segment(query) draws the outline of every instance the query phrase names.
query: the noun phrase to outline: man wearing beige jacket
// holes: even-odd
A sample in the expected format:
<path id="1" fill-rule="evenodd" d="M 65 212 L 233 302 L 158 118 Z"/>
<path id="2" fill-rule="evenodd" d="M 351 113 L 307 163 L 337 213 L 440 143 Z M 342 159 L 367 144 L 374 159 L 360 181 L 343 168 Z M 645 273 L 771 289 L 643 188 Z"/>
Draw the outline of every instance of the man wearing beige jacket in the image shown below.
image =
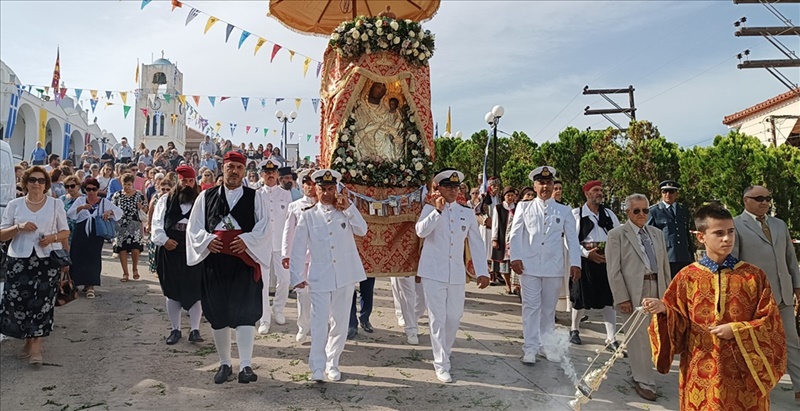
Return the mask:
<path id="1" fill-rule="evenodd" d="M 640 306 L 643 298 L 662 298 L 666 290 L 670 276 L 670 266 L 663 235 L 660 229 L 646 224 L 649 211 L 649 202 L 646 196 L 639 194 L 632 194 L 625 199 L 625 206 L 628 222 L 609 231 L 605 252 L 609 284 L 614 298 L 614 302 L 625 321 L 631 316 L 635 307 Z M 656 401 L 656 390 L 651 351 L 647 330 L 650 320 L 649 316 L 628 342 L 628 351 L 635 390 L 640 397 L 649 401 Z"/>

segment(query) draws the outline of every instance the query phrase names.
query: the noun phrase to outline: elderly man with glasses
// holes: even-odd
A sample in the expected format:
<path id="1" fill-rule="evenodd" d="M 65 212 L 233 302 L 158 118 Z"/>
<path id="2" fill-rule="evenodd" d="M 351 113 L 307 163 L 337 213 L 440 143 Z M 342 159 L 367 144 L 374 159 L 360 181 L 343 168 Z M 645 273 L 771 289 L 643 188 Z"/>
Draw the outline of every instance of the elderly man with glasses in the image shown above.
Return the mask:
<path id="1" fill-rule="evenodd" d="M 766 274 L 779 309 L 785 331 L 787 355 L 787 371 L 791 378 L 796 402 L 800 403 L 800 340 L 795 324 L 794 306 L 800 299 L 800 270 L 790 234 L 784 220 L 768 215 L 772 207 L 772 197 L 770 191 L 762 186 L 748 186 L 743 193 L 745 211 L 734 219 L 736 238 L 731 254 L 733 257 L 761 268 Z"/>
<path id="2" fill-rule="evenodd" d="M 671 277 L 675 276 L 680 270 L 694 261 L 695 246 L 690 231 L 691 217 L 687 208 L 677 203 L 677 196 L 680 185 L 672 180 L 664 180 L 659 185 L 662 201 L 650 206 L 650 214 L 646 224 L 662 229 L 670 263 Z"/>

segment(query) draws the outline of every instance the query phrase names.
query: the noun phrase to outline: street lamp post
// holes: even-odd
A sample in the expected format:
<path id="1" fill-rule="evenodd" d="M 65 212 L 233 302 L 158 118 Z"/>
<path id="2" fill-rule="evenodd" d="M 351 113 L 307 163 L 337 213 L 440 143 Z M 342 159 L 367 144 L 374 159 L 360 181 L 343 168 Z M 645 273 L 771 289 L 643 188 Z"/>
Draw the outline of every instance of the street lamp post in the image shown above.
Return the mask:
<path id="1" fill-rule="evenodd" d="M 446 132 L 442 134 L 442 138 L 443 137 L 447 138 L 452 137 L 456 138 L 461 139 L 463 135 L 461 131 L 456 131 L 458 132 L 452 133 Z"/>
<path id="2" fill-rule="evenodd" d="M 492 108 L 492 110 L 485 115 L 485 120 L 489 126 L 493 128 L 493 164 L 494 162 L 493 171 L 494 177 L 498 177 L 497 168 L 497 136 L 498 126 L 500 119 L 504 114 L 504 109 L 501 105 L 497 105 Z"/>
<path id="3" fill-rule="evenodd" d="M 289 114 L 287 118 L 281 110 L 278 110 L 275 114 L 279 122 L 282 123 L 282 130 L 283 140 L 281 150 L 281 154 L 284 160 L 283 165 L 286 166 L 287 160 L 286 161 L 287 156 L 286 149 L 288 133 L 288 123 L 292 123 L 297 117 L 298 113 L 292 110 Z"/>

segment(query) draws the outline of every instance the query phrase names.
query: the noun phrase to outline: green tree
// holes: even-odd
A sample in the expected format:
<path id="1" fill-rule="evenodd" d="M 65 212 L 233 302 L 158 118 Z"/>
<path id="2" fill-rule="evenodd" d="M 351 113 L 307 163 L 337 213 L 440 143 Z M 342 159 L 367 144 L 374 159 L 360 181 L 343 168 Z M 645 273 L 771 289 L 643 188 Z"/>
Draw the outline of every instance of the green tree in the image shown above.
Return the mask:
<path id="1" fill-rule="evenodd" d="M 527 186 L 531 186 L 531 182 L 528 177 L 530 171 L 537 167 L 541 156 L 536 143 L 531 140 L 524 132 L 514 132 L 507 141 L 508 147 L 508 157 L 503 167 L 501 174 L 501 179 L 505 185 L 513 186 L 518 189 Z"/>
<path id="2" fill-rule="evenodd" d="M 583 183 L 580 181 L 581 163 L 582 158 L 592 150 L 593 141 L 602 137 L 602 132 L 581 130 L 573 127 L 569 127 L 560 133 L 558 141 L 554 142 L 545 142 L 539 148 L 537 156 L 534 160 L 534 167 L 549 165 L 557 169 L 557 176 L 563 183 L 563 199 L 566 203 L 574 205 L 582 203 L 585 199 L 582 193 L 581 188 Z"/>
<path id="3" fill-rule="evenodd" d="M 434 170 L 439 170 L 443 168 L 449 167 L 450 161 L 450 157 L 457 147 L 465 141 L 455 137 L 441 137 L 434 140 L 434 145 L 435 149 L 434 153 L 435 157 L 434 164 Z"/>

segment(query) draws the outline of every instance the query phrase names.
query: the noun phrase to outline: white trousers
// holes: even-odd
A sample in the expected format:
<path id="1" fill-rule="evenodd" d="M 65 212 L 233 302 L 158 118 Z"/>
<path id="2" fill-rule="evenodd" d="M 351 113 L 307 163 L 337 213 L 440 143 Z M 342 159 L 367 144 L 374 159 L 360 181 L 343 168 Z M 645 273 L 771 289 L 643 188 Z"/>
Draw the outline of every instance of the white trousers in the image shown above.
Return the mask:
<path id="1" fill-rule="evenodd" d="M 413 275 L 408 277 L 391 277 L 391 286 L 396 309 L 399 308 L 400 314 L 399 318 L 403 318 L 405 326 L 405 331 L 407 335 L 418 334 L 418 320 L 424 314 L 425 308 L 425 298 L 422 283 L 417 283 Z"/>
<path id="2" fill-rule="evenodd" d="M 436 371 L 450 371 L 450 357 L 452 349 L 464 310 L 465 290 L 465 284 L 455 285 L 424 278 L 422 280 L 425 301 L 427 306 L 430 323 L 430 335 L 434 361 L 434 367 Z"/>
<path id="3" fill-rule="evenodd" d="M 289 271 L 283 268 L 281 255 L 281 251 L 273 251 L 270 256 L 270 261 L 263 264 L 272 270 L 275 274 L 277 280 L 274 300 L 272 304 L 272 312 L 282 314 L 288 300 L 288 296 L 290 284 Z M 269 286 L 264 286 L 262 290 L 262 313 L 261 322 L 269 324 L 271 320 L 270 304 L 269 299 Z"/>
<path id="4" fill-rule="evenodd" d="M 329 292 L 315 292 L 309 289 L 309 294 L 311 302 L 311 321 L 311 346 L 309 356 L 309 366 L 312 372 L 319 370 L 328 370 L 333 367 L 338 367 L 340 356 L 344 349 L 349 323 L 350 312 L 355 284 L 350 284 Z"/>
<path id="5" fill-rule="evenodd" d="M 555 327 L 555 310 L 563 280 L 562 277 L 539 277 L 528 275 L 521 275 L 520 279 L 522 302 L 523 335 L 524 339 L 523 347 L 523 355 L 537 354 L 541 348 L 543 336 L 553 332 Z"/>
<path id="6" fill-rule="evenodd" d="M 295 289 L 296 295 L 297 296 L 296 301 L 298 313 L 297 324 L 299 333 L 310 334 L 310 324 L 311 302 L 311 296 L 310 298 L 308 287 Z M 304 279 L 308 281 L 308 270 L 309 264 L 306 264 L 303 274 Z"/>

